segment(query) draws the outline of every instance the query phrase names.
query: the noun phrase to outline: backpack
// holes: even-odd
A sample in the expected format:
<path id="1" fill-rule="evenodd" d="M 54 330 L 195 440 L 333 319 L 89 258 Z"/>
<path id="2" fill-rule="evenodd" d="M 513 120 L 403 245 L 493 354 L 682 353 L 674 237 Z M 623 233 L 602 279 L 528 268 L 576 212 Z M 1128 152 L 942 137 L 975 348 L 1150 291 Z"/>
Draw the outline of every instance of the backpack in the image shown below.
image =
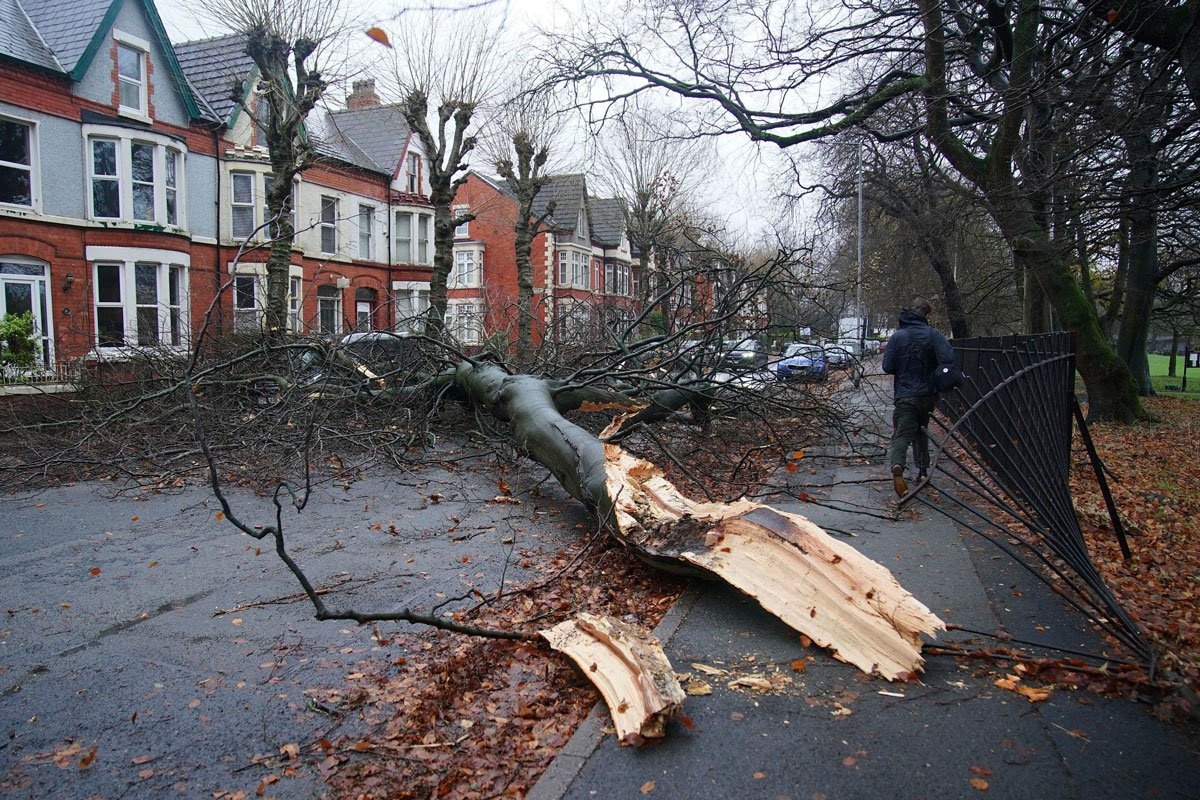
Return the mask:
<path id="1" fill-rule="evenodd" d="M 965 376 L 961 369 L 955 363 L 939 364 L 934 370 L 931 376 L 931 382 L 939 393 L 946 393 L 955 390 L 965 382 Z"/>

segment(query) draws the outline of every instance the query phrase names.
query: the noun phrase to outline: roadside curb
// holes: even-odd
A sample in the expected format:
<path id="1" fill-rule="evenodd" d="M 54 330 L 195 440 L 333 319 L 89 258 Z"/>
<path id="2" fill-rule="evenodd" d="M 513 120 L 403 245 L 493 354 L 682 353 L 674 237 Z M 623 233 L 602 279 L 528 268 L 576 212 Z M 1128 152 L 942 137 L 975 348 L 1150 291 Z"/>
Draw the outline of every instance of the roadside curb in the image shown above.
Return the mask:
<path id="1" fill-rule="evenodd" d="M 575 778 L 604 738 L 603 726 L 609 722 L 609 713 L 602 700 L 599 700 L 568 742 L 535 784 L 525 796 L 525 800 L 557 800 L 564 796 Z M 703 584 L 693 580 L 653 631 L 665 648 L 699 600 L 702 593 Z"/>

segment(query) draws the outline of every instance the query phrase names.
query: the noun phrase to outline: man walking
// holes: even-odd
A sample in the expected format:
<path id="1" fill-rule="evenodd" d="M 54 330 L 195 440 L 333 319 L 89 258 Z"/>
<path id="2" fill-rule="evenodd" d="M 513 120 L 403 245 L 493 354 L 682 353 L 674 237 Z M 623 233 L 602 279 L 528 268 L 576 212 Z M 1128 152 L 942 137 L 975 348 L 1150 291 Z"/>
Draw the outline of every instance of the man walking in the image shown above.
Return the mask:
<path id="1" fill-rule="evenodd" d="M 916 295 L 899 314 L 899 329 L 888 340 L 883 360 L 883 371 L 894 376 L 894 390 L 893 433 L 888 452 L 888 457 L 895 490 L 898 496 L 907 495 L 908 487 L 904 476 L 907 454 L 910 444 L 914 446 L 916 464 L 921 478 L 925 478 L 929 465 L 927 425 L 938 400 L 937 390 L 932 381 L 932 373 L 938 365 L 954 362 L 954 352 L 946 337 L 928 324 L 927 318 L 932 309 L 929 300 Z"/>

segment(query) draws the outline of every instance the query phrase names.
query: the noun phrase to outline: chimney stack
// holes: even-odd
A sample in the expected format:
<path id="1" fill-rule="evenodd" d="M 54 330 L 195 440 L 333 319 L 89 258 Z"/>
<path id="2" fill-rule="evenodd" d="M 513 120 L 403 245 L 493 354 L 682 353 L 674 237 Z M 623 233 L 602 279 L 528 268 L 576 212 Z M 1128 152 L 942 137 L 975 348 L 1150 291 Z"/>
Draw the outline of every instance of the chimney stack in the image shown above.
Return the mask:
<path id="1" fill-rule="evenodd" d="M 347 110 L 354 110 L 381 106 L 381 101 L 375 90 L 375 79 L 354 80 L 352 93 L 347 96 L 346 104 Z"/>

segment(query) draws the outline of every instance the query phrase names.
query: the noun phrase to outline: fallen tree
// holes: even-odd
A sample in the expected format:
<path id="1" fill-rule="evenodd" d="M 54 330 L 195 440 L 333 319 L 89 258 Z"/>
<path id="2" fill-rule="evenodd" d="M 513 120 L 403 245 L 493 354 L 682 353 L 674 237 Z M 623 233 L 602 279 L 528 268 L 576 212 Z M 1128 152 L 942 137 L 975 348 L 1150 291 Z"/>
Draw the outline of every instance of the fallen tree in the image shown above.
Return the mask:
<path id="1" fill-rule="evenodd" d="M 549 470 L 562 487 L 594 513 L 600 527 L 639 557 L 660 568 L 723 581 L 758 601 L 763 608 L 843 661 L 889 680 L 907 680 L 922 669 L 921 634 L 934 636 L 945 624 L 902 587 L 887 569 L 830 536 L 806 518 L 743 499 L 729 503 L 692 501 L 670 483 L 656 466 L 602 440 L 620 436 L 629 419 L 644 423 L 643 405 L 601 385 L 588 386 L 511 373 L 498 363 L 464 357 L 437 381 L 451 384 L 473 404 L 507 425 L 516 447 Z M 490 630 L 407 609 L 376 612 L 329 608 L 285 547 L 280 512 L 274 525 L 254 526 L 239 519 L 225 499 L 201 427 L 196 428 L 210 463 L 213 488 L 229 521 L 258 539 L 273 537 L 278 555 L 296 576 L 321 620 L 404 621 L 475 635 L 525 639 L 541 637 L 576 661 L 605 697 L 625 743 L 661 736 L 667 719 L 678 711 L 681 698 L 672 668 L 653 636 L 613 620 L 581 617 L 543 631 Z M 627 407 L 599 437 L 563 416 L 572 409 Z M 693 390 L 707 397 L 720 397 L 716 386 Z M 291 490 L 275 493 L 278 509 Z"/>

